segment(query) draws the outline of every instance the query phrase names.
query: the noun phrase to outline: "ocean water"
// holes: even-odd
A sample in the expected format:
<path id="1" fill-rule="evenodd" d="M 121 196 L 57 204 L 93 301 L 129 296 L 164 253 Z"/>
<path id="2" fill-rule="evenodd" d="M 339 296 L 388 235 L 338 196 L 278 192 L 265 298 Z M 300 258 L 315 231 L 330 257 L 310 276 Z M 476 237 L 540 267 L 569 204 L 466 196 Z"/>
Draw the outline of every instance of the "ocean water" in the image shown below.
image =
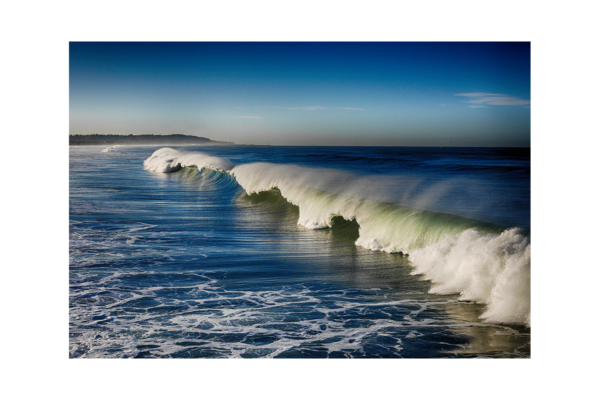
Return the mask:
<path id="1" fill-rule="evenodd" d="M 530 149 L 461 148 L 217 146 L 211 147 L 88 147 L 70 147 L 70 208 L 69 357 L 124 358 L 380 358 L 483 357 L 530 358 Z"/>

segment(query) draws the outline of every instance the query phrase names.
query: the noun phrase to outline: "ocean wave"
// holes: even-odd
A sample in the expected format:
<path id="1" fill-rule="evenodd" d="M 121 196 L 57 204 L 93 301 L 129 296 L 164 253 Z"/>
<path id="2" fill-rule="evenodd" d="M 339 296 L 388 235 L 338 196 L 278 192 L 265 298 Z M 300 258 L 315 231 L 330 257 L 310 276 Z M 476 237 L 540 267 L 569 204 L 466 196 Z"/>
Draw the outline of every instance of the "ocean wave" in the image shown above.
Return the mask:
<path id="1" fill-rule="evenodd" d="M 198 152 L 188 152 L 180 151 L 169 148 L 161 148 L 153 153 L 149 158 L 144 161 L 144 169 L 153 172 L 174 172 L 183 167 L 191 166 L 195 166 L 200 169 L 207 168 L 224 171 L 230 170 L 233 166 L 229 161 L 223 158 L 212 156 Z"/>
<path id="2" fill-rule="evenodd" d="M 377 192 L 377 180 L 373 186 L 373 179 L 369 177 L 357 177 L 349 173 L 335 170 L 307 168 L 298 166 L 264 163 L 253 163 L 235 166 L 230 172 L 249 195 L 277 189 L 286 200 L 299 207 L 299 217 L 298 224 L 310 229 L 322 229 L 332 227 L 334 218 L 339 217 L 349 221 L 355 220 L 360 227 L 360 236 L 356 244 L 366 248 L 393 253 L 406 253 L 439 241 L 448 235 L 456 235 L 468 229 L 474 229 L 483 233 L 500 233 L 505 229 L 496 225 L 454 215 L 423 210 L 379 200 L 380 196 Z"/>
<path id="3" fill-rule="evenodd" d="M 144 162 L 144 169 L 155 172 L 173 172 L 184 165 L 221 170 L 234 177 L 248 195 L 277 189 L 282 197 L 299 208 L 298 224 L 311 229 L 331 228 L 338 217 L 358 223 L 360 234 L 355 244 L 371 250 L 408 254 L 417 274 L 421 274 L 433 283 L 431 293 L 448 294 L 459 293 L 462 300 L 470 300 L 486 304 L 488 309 L 480 316 L 487 322 L 530 325 L 530 240 L 528 235 L 516 228 L 506 229 L 496 225 L 454 215 L 423 210 L 383 201 L 376 189 L 377 179 L 355 176 L 347 172 L 279 164 L 261 163 L 244 164 L 233 167 L 229 161 L 201 153 L 183 153 L 172 149 L 164 148 L 157 151 Z M 444 195 L 440 187 L 429 190 L 429 197 Z M 407 193 L 411 192 L 411 181 L 406 181 Z M 423 197 L 415 204 L 423 203 Z"/>

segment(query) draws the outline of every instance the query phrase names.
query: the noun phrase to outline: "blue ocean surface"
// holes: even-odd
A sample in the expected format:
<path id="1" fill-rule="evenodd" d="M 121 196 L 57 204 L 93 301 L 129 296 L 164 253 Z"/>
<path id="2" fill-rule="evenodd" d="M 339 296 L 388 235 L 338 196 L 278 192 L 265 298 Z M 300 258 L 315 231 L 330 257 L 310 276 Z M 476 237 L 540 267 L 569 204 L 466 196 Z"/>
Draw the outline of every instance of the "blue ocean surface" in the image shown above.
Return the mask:
<path id="1" fill-rule="evenodd" d="M 142 146 L 107 147 L 70 147 L 69 250 L 69 354 L 71 358 L 390 358 L 475 357 L 530 358 L 530 149 L 514 148 L 315 147 L 249 146 L 162 147 Z"/>

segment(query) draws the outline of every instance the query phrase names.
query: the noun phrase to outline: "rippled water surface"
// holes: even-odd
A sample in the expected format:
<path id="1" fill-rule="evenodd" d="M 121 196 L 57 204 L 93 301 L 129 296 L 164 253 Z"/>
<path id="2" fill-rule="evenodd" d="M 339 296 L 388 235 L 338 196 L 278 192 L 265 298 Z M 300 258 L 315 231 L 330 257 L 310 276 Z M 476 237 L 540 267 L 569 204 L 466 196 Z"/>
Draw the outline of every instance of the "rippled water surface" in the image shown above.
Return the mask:
<path id="1" fill-rule="evenodd" d="M 104 152 L 98 147 L 71 147 L 70 152 L 70 249 L 69 357 L 483 357 L 530 357 L 530 330 L 524 326 L 485 323 L 480 317 L 486 305 L 459 300 L 459 294 L 441 295 L 429 293 L 432 283 L 415 274 L 408 256 L 369 250 L 355 245 L 360 232 L 355 222 L 336 221 L 333 229 L 311 230 L 298 225 L 299 210 L 274 191 L 248 195 L 230 175 L 188 167 L 172 174 L 150 173 L 141 165 L 158 147 L 123 147 Z M 200 151 L 229 159 L 235 164 L 262 161 L 341 169 L 352 173 L 385 176 L 404 174 L 422 182 L 445 181 L 459 182 L 429 203 L 438 210 L 501 225 L 529 229 L 529 153 L 518 150 L 430 150 L 426 149 L 254 147 L 209 147 Z"/>

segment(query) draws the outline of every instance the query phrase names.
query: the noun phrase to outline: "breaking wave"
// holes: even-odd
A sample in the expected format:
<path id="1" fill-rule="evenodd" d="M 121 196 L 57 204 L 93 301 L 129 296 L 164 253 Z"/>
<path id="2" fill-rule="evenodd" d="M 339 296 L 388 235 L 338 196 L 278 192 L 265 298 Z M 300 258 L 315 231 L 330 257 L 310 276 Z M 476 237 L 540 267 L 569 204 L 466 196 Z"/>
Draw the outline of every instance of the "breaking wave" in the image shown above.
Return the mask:
<path id="1" fill-rule="evenodd" d="M 123 147 L 120 145 L 112 145 L 114 146 L 110 146 L 102 150 L 101 152 L 106 153 L 110 152 L 120 147 Z"/>
<path id="2" fill-rule="evenodd" d="M 414 208 L 410 198 L 404 198 L 411 207 L 383 200 L 386 191 L 377 188 L 381 181 L 372 177 L 359 177 L 342 171 L 266 163 L 255 163 L 233 166 L 228 160 L 196 152 L 181 152 L 166 147 L 157 151 L 143 163 L 145 169 L 154 172 L 174 172 L 183 167 L 195 166 L 199 169 L 206 168 L 224 172 L 234 177 L 248 195 L 277 189 L 282 197 L 299 208 L 298 224 L 310 229 L 331 228 L 340 218 L 358 223 L 359 233 L 356 245 L 372 250 L 407 254 L 415 269 L 413 274 L 421 274 L 433 284 L 430 292 L 440 294 L 460 294 L 460 299 L 487 304 L 487 309 L 481 316 L 486 322 L 530 325 L 530 236 L 517 228 L 506 229 L 497 225 L 453 215 Z"/>
<path id="3" fill-rule="evenodd" d="M 184 152 L 168 148 L 161 148 L 153 153 L 149 158 L 144 161 L 144 168 L 149 171 L 154 172 L 174 172 L 183 167 L 195 166 L 199 169 L 206 168 L 224 171 L 231 169 L 233 166 L 228 160 L 198 152 Z"/>

